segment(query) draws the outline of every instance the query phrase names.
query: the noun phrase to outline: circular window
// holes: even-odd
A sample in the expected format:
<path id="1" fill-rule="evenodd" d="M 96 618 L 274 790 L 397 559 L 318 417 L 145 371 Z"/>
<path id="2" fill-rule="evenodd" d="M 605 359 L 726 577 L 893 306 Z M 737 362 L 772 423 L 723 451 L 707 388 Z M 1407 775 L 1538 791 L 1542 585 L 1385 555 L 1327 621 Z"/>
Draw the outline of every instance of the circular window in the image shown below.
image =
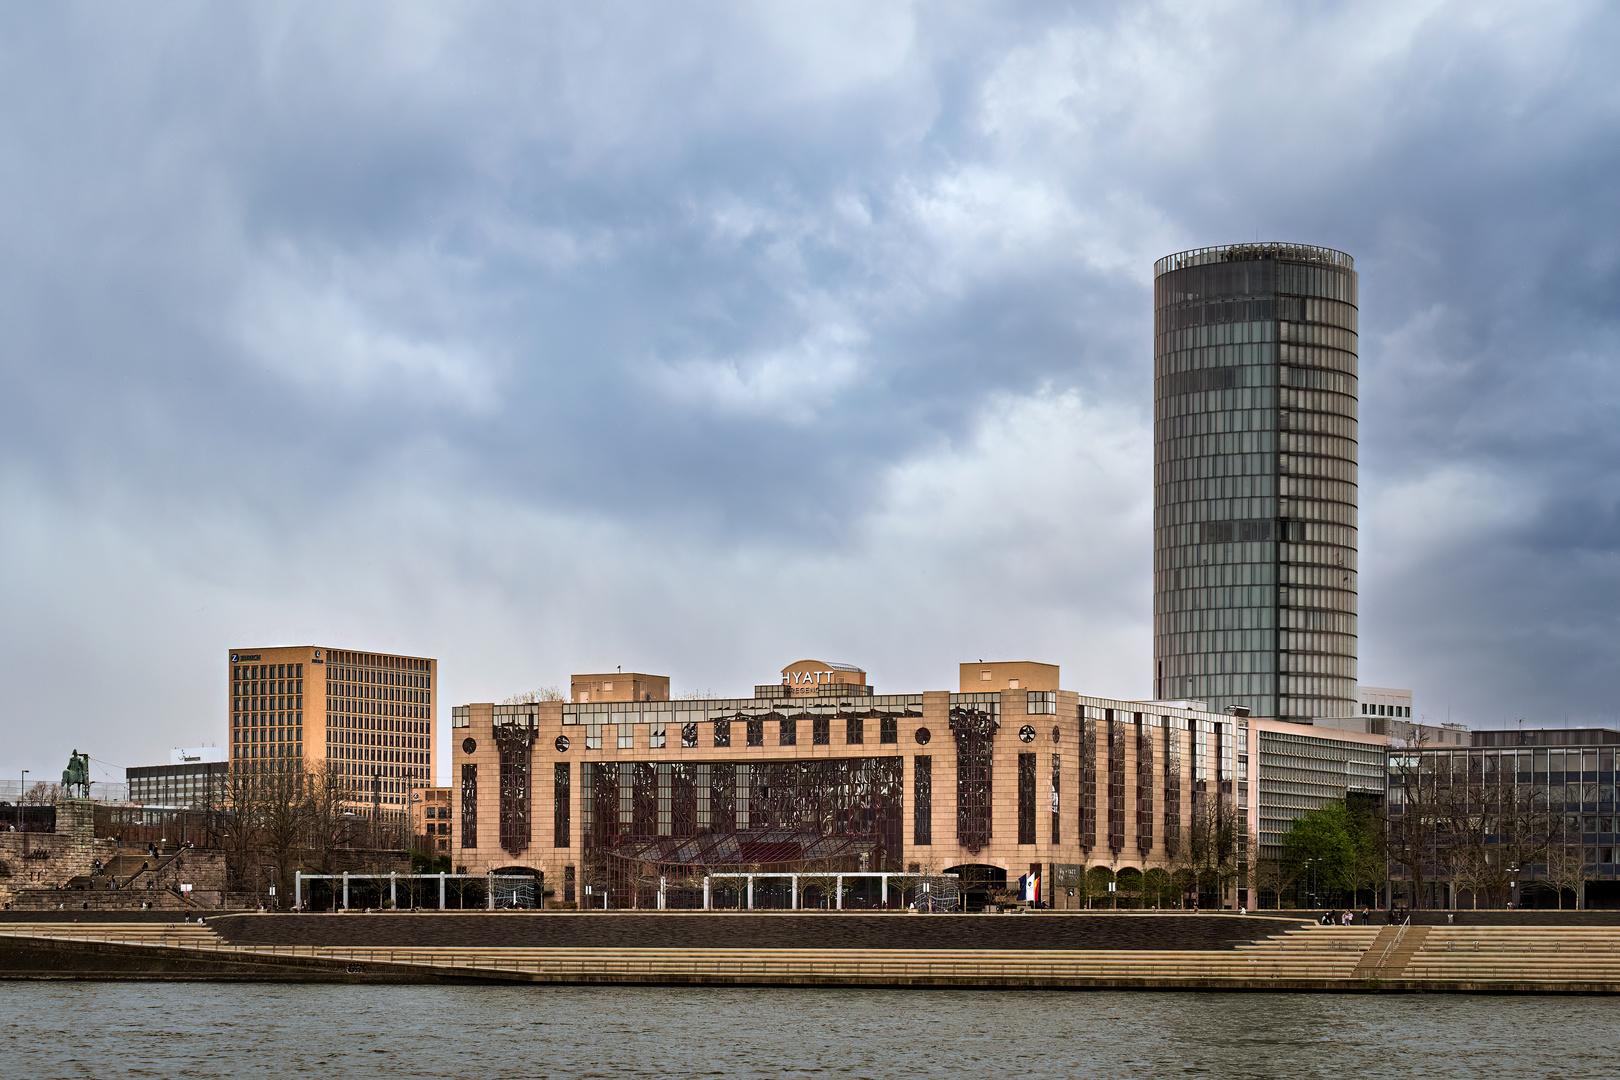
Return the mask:
<path id="1" fill-rule="evenodd" d="M 570 739 L 565 735 L 559 735 L 555 741 L 556 750 L 560 753 L 565 752 L 570 748 Z"/>
<path id="2" fill-rule="evenodd" d="M 1052 741 L 1057 744 L 1060 740 L 1060 727 L 1054 726 L 1052 733 Z"/>
<path id="3" fill-rule="evenodd" d="M 468 754 L 474 753 L 477 747 L 476 741 L 473 738 L 469 737 L 464 739 L 461 745 L 464 752 Z"/>
<path id="4" fill-rule="evenodd" d="M 919 727 L 915 732 L 914 737 L 917 744 L 922 745 L 928 744 L 931 738 L 931 733 L 929 729 L 925 727 Z"/>
<path id="5" fill-rule="evenodd" d="M 1036 735 L 1035 729 L 1031 726 L 1026 724 L 1021 727 L 1019 731 L 1019 737 L 1022 742 L 1029 743 L 1033 741 Z"/>

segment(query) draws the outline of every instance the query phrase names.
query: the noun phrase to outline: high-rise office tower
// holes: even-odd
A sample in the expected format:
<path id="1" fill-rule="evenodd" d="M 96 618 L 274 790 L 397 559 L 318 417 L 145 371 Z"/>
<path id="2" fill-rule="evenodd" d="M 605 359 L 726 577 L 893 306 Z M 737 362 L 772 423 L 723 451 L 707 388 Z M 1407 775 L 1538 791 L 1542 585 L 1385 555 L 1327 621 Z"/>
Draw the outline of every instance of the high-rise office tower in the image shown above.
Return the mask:
<path id="1" fill-rule="evenodd" d="M 1205 700 L 1216 711 L 1245 706 L 1254 715 L 1301 720 L 1352 715 L 1357 705 L 1357 278 L 1351 257 L 1339 251 L 1309 245 L 1258 243 L 1201 248 L 1168 256 L 1155 264 L 1154 696 Z"/>
<path id="2" fill-rule="evenodd" d="M 321 766 L 333 770 L 356 802 L 397 810 L 407 807 L 412 789 L 432 786 L 436 772 L 436 663 L 435 659 L 307 646 L 232 649 L 227 668 L 230 697 L 229 760 L 234 770 L 265 771 L 293 764 L 309 771 Z"/>

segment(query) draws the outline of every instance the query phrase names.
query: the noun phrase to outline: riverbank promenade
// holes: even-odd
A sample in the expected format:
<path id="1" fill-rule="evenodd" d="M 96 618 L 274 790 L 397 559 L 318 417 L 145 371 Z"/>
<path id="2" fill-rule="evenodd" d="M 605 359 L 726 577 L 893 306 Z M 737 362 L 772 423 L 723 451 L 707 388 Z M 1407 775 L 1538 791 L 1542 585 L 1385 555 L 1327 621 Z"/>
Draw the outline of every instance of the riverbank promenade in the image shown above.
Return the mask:
<path id="1" fill-rule="evenodd" d="M 1327 926 L 1273 915 L 1101 913 L 998 916 L 958 915 L 391 913 L 327 915 L 229 914 L 205 922 L 20 921 L 0 923 L 0 977 L 15 979 L 227 980 L 386 983 L 521 983 L 922 987 L 1351 992 L 1620 993 L 1620 925 L 1473 925 Z"/>

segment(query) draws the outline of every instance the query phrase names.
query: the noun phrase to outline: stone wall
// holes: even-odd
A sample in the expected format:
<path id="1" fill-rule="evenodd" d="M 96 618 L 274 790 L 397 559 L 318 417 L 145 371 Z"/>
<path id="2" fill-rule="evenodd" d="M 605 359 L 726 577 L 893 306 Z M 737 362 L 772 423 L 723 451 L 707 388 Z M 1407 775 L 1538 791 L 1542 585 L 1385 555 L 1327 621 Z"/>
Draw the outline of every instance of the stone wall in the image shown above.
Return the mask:
<path id="1" fill-rule="evenodd" d="M 1298 927 L 1300 920 L 1220 915 L 902 915 L 732 914 L 448 913 L 225 915 L 209 918 L 209 925 L 232 943 L 294 945 L 628 948 L 765 948 L 1006 950 L 1010 949 L 1221 950 Z"/>
<path id="2" fill-rule="evenodd" d="M 55 832 L 0 832 L 0 903 L 13 904 L 23 889 L 51 889 L 58 885 L 65 885 L 73 878 L 90 874 L 97 859 L 107 862 L 116 852 L 116 843 L 94 836 L 94 804 L 88 800 L 64 800 L 57 804 L 57 826 Z"/>

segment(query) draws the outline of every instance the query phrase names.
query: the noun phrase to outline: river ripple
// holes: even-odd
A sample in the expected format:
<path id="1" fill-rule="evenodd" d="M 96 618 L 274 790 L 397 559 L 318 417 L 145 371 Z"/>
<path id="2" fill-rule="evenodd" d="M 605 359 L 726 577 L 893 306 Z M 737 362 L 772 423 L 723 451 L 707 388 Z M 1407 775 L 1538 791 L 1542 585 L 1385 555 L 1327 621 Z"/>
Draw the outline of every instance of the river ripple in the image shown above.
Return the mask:
<path id="1" fill-rule="evenodd" d="M 12 983 L 0 983 L 0 1060 L 7 1075 L 38 1080 L 77 1077 L 395 1077 L 399 1078 L 696 1077 L 1074 1077 L 1367 1078 L 1398 1074 L 1422 1078 L 1604 1078 L 1616 1076 L 1620 1011 L 1613 999 L 1098 992 L 572 987 L 404 987 L 191 983 Z"/>

